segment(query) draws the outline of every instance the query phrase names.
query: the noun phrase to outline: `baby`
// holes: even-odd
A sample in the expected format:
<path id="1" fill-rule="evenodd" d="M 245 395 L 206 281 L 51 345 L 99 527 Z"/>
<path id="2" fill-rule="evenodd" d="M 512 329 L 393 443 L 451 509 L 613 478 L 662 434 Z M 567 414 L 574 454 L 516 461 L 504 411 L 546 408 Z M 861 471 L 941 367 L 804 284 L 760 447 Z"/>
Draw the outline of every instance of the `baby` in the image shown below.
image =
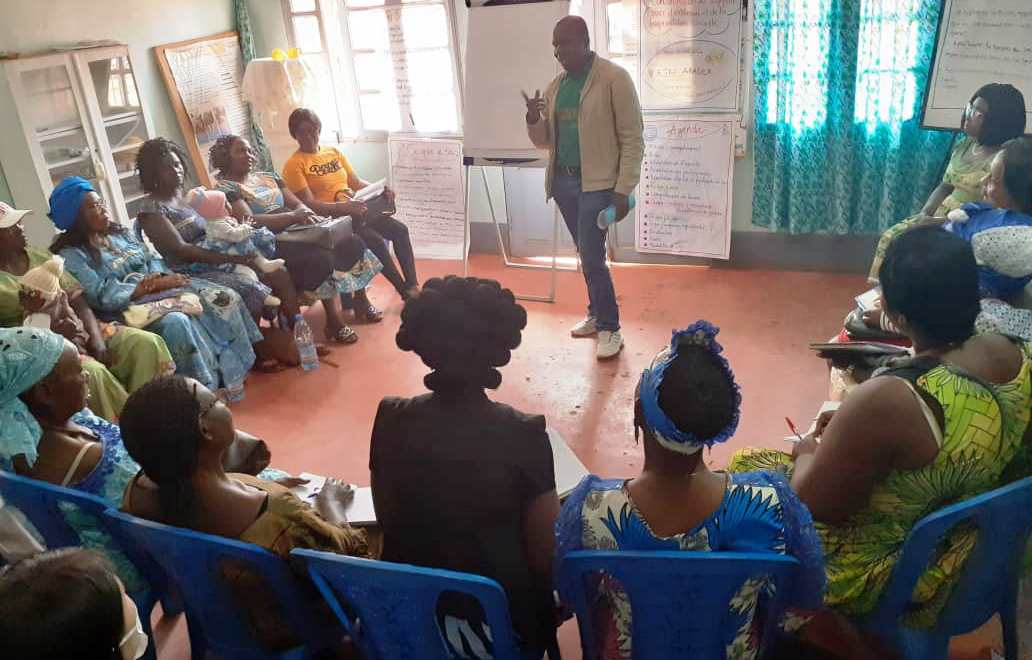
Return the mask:
<path id="1" fill-rule="evenodd" d="M 30 269 L 19 278 L 21 305 L 26 312 L 23 325 L 52 330 L 70 340 L 81 352 L 85 353 L 90 339 L 83 323 L 70 304 L 68 294 L 62 289 L 60 280 L 64 272 L 64 259 L 54 255 L 51 259 L 34 268 Z"/>
<path id="2" fill-rule="evenodd" d="M 206 236 L 199 246 L 210 251 L 237 256 L 253 256 L 253 264 L 265 274 L 284 268 L 285 260 L 273 258 L 275 253 L 275 236 L 267 229 L 240 223 L 232 217 L 231 212 L 225 193 L 206 189 L 199 187 L 188 192 L 187 201 L 194 210 L 206 220 Z M 249 266 L 235 265 L 233 271 L 254 282 L 258 282 L 258 276 Z M 276 296 L 268 295 L 264 301 L 267 306 L 276 307 L 282 302 Z"/>

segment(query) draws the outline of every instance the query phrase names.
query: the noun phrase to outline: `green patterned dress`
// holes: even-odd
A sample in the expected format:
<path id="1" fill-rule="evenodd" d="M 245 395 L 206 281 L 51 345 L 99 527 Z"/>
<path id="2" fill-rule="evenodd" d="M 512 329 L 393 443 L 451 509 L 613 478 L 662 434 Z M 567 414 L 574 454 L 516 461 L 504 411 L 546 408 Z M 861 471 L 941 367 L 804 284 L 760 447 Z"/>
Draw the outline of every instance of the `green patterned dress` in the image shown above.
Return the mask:
<path id="1" fill-rule="evenodd" d="M 989 174 L 995 151 L 981 157 L 975 155 L 973 151 L 978 143 L 970 137 L 966 137 L 953 148 L 942 182 L 953 186 L 954 190 L 943 202 L 933 215 L 937 217 L 944 217 L 951 211 L 959 208 L 965 203 L 982 201 L 983 197 L 983 181 Z M 919 214 L 906 219 L 891 227 L 882 234 L 876 249 L 869 275 L 870 282 L 877 282 L 879 269 L 889 245 L 899 235 L 920 225 L 924 216 Z"/>
<path id="2" fill-rule="evenodd" d="M 938 402 L 945 419 L 940 449 L 933 463 L 915 470 L 892 470 L 882 482 L 876 485 L 866 506 L 840 525 L 816 524 L 823 543 L 828 583 L 825 604 L 849 616 L 861 615 L 873 610 L 901 553 L 906 534 L 922 518 L 939 509 L 1003 485 L 1007 479 L 1026 475 L 1029 471 L 1028 448 L 1022 445 L 1032 414 L 1032 343 L 1022 344 L 1023 363 L 1017 376 L 1007 383 L 988 386 L 946 363 L 914 360 L 911 368 L 893 372 Z M 974 530 L 960 528 L 945 539 L 935 560 L 917 584 L 913 596 L 914 608 L 907 622 L 914 627 L 928 627 L 933 623 L 976 540 Z M 728 467 L 733 472 L 780 468 L 791 473 L 791 456 L 772 450 L 747 449 L 736 453 Z"/>

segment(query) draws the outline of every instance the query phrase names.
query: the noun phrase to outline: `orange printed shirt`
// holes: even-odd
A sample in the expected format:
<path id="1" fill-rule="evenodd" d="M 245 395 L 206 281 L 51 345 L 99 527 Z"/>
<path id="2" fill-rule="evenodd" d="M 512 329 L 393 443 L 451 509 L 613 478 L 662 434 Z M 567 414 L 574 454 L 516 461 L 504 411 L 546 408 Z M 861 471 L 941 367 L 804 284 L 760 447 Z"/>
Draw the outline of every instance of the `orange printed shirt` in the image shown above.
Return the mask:
<path id="1" fill-rule="evenodd" d="M 285 163 L 283 171 L 283 179 L 292 192 L 296 193 L 308 187 L 317 201 L 328 203 L 350 199 L 361 186 L 359 178 L 342 152 L 335 147 L 321 147 L 317 153 L 307 153 L 297 150 Z"/>

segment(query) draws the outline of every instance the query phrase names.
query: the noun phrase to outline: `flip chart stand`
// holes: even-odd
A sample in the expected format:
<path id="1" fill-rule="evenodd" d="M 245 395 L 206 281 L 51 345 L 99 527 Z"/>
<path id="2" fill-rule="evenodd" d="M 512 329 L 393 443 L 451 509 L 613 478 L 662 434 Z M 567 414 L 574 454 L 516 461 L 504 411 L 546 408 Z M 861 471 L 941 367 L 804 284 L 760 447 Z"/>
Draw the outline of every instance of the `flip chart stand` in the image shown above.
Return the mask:
<path id="1" fill-rule="evenodd" d="M 497 216 L 485 167 L 516 167 L 543 168 L 547 167 L 547 160 L 537 158 L 533 159 L 493 158 L 471 157 L 467 156 L 463 158 L 466 171 L 466 224 L 467 242 L 470 228 L 470 189 L 471 167 L 480 167 L 483 184 L 486 194 L 490 213 L 496 232 L 499 247 L 505 267 L 533 270 L 548 270 L 550 274 L 549 294 L 545 296 L 513 293 L 517 300 L 554 303 L 556 298 L 557 282 L 557 271 L 562 270 L 577 273 L 578 268 L 558 266 L 558 251 L 560 224 L 558 205 L 553 206 L 553 223 L 551 261 L 550 265 L 521 263 L 512 261 L 506 248 L 500 223 Z M 464 263 L 464 275 L 468 275 L 468 251 Z"/>

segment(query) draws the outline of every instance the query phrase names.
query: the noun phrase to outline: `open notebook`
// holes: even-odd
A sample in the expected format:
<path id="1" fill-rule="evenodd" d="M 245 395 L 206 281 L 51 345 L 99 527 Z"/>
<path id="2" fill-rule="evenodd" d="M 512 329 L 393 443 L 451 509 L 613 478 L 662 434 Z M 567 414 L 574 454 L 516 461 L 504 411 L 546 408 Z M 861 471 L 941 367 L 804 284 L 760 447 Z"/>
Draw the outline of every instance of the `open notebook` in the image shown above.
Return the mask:
<path id="1" fill-rule="evenodd" d="M 562 498 L 569 494 L 588 473 L 587 469 L 557 431 L 547 429 L 553 456 L 557 494 Z M 355 496 L 346 510 L 349 523 L 355 526 L 374 525 L 376 520 L 371 487 L 353 486 Z M 325 476 L 303 473 L 298 476 L 309 480 L 307 484 L 291 489 L 295 494 L 305 502 L 312 503 L 316 495 L 327 481 Z"/>

